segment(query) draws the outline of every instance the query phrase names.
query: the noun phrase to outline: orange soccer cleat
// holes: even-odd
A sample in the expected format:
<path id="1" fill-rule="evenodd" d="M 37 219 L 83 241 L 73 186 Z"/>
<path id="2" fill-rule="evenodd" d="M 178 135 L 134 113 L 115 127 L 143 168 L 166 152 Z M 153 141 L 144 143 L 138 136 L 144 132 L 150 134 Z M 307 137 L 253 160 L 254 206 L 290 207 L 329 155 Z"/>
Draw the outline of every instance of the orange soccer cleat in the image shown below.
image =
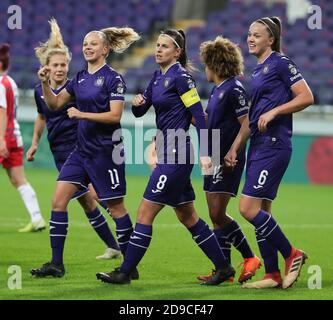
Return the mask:
<path id="1" fill-rule="evenodd" d="M 243 262 L 241 264 L 243 267 L 241 271 L 240 275 L 238 279 L 238 282 L 242 284 L 243 283 L 252 278 L 255 274 L 257 270 L 261 267 L 261 263 L 260 259 L 256 256 L 249 258 L 245 258 Z"/>

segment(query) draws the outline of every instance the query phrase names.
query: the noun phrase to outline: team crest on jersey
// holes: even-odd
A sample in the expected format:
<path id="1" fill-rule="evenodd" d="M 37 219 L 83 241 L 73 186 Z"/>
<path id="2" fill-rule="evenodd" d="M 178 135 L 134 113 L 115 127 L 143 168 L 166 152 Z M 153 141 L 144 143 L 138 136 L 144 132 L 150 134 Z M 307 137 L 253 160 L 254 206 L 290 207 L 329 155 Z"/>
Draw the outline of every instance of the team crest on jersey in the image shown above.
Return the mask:
<path id="1" fill-rule="evenodd" d="M 289 70 L 292 75 L 296 75 L 297 73 L 297 69 L 294 65 L 290 64 L 288 66 Z"/>
<path id="2" fill-rule="evenodd" d="M 117 93 L 122 94 L 124 93 L 124 87 L 122 82 L 119 82 L 117 86 L 117 90 L 116 88 Z"/>
<path id="3" fill-rule="evenodd" d="M 245 106 L 246 103 L 245 98 L 243 95 L 240 95 L 239 98 L 239 103 L 241 106 Z"/>
<path id="4" fill-rule="evenodd" d="M 193 80 L 192 79 L 188 79 L 187 81 L 189 88 L 190 89 L 191 89 L 195 88 L 195 84 Z"/>
<path id="5" fill-rule="evenodd" d="M 103 85 L 104 81 L 104 77 L 98 77 L 95 82 L 95 84 L 94 82 L 95 86 L 100 87 Z"/>
<path id="6" fill-rule="evenodd" d="M 264 66 L 263 71 L 264 74 L 267 74 L 269 70 L 269 65 L 268 64 Z"/>
<path id="7" fill-rule="evenodd" d="M 224 96 L 225 92 L 223 91 L 221 91 L 218 97 L 219 99 L 219 101 L 220 99 L 221 101 Z"/>
<path id="8" fill-rule="evenodd" d="M 171 78 L 166 78 L 164 82 L 164 87 L 167 88 L 169 86 Z"/>

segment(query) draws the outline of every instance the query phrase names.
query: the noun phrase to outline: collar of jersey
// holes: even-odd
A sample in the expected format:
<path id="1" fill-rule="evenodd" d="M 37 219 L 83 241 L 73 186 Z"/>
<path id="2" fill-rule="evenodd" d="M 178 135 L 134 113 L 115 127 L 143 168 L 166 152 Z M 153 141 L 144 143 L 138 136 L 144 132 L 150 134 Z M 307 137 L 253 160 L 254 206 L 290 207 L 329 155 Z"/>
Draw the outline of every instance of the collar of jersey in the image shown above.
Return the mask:
<path id="1" fill-rule="evenodd" d="M 87 73 L 90 75 L 93 75 L 103 68 L 103 67 L 108 64 L 104 63 L 103 65 L 92 73 L 89 73 L 87 69 Z"/>
<path id="2" fill-rule="evenodd" d="M 270 58 L 273 53 L 275 53 L 275 51 L 272 51 L 265 59 L 263 62 L 259 63 L 258 64 L 258 65 L 262 65 L 266 62 L 268 58 Z"/>
<path id="3" fill-rule="evenodd" d="M 180 63 L 178 61 L 168 67 L 163 73 L 163 71 L 161 68 L 161 75 L 166 75 L 167 72 L 174 66 Z"/>
<path id="4" fill-rule="evenodd" d="M 221 86 L 232 78 L 234 77 L 232 76 L 222 81 L 220 84 L 216 86 L 216 88 L 220 88 Z"/>
<path id="5" fill-rule="evenodd" d="M 67 77 L 65 83 L 61 86 L 57 88 L 53 88 L 50 83 L 49 81 L 50 86 L 53 91 L 58 91 L 59 90 L 60 91 L 68 84 L 69 80 Z"/>

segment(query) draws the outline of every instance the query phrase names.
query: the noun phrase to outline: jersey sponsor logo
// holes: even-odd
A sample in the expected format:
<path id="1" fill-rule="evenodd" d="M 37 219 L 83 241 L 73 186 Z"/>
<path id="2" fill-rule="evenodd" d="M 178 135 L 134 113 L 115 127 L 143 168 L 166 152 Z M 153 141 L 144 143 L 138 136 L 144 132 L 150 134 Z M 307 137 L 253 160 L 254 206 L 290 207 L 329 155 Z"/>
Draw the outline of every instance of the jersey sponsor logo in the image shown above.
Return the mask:
<path id="1" fill-rule="evenodd" d="M 116 93 L 111 93 L 111 97 L 124 97 L 124 94 Z"/>
<path id="2" fill-rule="evenodd" d="M 195 104 L 195 103 L 200 102 L 200 98 L 196 89 L 197 88 L 194 88 L 185 93 L 180 97 L 186 108 L 188 108 Z"/>
<path id="3" fill-rule="evenodd" d="M 292 77 L 290 77 L 290 81 L 293 81 L 302 76 L 301 75 L 299 72 L 298 74 Z"/>
<path id="4" fill-rule="evenodd" d="M 103 85 L 104 81 L 104 77 L 98 77 L 95 82 L 94 85 L 98 87 L 101 87 Z"/>
<path id="5" fill-rule="evenodd" d="M 78 80 L 78 82 L 79 84 L 83 82 L 84 80 L 85 82 L 85 79 L 82 79 Z"/>
<path id="6" fill-rule="evenodd" d="M 248 108 L 250 107 L 246 106 L 238 109 L 236 109 L 236 113 L 240 113 L 241 112 L 250 109 Z"/>

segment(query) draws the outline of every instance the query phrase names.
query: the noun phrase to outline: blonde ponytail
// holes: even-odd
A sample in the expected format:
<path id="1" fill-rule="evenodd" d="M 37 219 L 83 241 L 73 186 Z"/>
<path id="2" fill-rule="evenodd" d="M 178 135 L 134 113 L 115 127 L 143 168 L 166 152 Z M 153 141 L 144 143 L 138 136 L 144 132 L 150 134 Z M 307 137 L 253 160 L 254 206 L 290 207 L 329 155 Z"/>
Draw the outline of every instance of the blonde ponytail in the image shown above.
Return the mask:
<path id="1" fill-rule="evenodd" d="M 60 29 L 57 23 L 56 19 L 52 18 L 49 22 L 51 30 L 50 35 L 48 40 L 44 43 L 40 42 L 39 46 L 35 48 L 35 54 L 42 66 L 47 65 L 51 57 L 55 54 L 64 54 L 70 63 L 71 58 L 71 54 L 67 46 L 64 44 Z"/>
<path id="2" fill-rule="evenodd" d="M 141 38 L 139 34 L 133 29 L 128 27 L 120 28 L 115 27 L 111 27 L 109 28 L 105 28 L 99 31 L 101 32 L 105 35 L 105 39 L 109 47 L 115 52 L 120 53 L 124 51 L 133 43 L 137 41 Z"/>

